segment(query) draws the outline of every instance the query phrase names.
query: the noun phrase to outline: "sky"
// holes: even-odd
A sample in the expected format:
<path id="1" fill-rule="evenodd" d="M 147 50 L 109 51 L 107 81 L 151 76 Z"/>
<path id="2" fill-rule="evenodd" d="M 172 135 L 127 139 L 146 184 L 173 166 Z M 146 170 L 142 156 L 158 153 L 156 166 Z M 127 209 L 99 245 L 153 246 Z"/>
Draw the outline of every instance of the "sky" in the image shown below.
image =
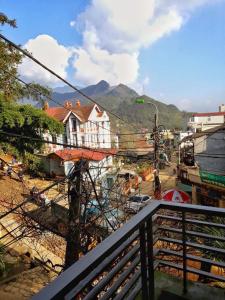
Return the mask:
<path id="1" fill-rule="evenodd" d="M 125 84 L 134 89 L 140 94 L 144 94 L 169 104 L 174 104 L 182 110 L 203 112 L 212 111 L 217 111 L 219 104 L 225 103 L 225 0 L 64 0 L 0 0 L 0 11 L 17 20 L 17 29 L 6 26 L 1 28 L 1 33 L 16 43 L 21 45 L 28 50 L 39 60 L 75 85 L 80 86 L 95 84 L 103 79 L 114 85 L 121 83 Z M 33 81 L 53 87 L 65 85 L 25 57 L 19 69 L 20 76 L 28 82 Z"/>

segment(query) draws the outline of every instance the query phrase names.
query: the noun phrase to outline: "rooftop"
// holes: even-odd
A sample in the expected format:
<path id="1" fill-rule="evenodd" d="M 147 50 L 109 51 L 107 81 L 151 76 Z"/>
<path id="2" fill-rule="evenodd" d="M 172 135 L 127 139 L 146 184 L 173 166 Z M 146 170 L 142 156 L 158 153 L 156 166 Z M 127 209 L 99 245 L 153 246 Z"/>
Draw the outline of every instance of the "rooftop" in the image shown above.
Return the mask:
<path id="1" fill-rule="evenodd" d="M 105 150 L 101 149 L 97 150 L 79 149 L 65 149 L 61 150 L 58 150 L 53 153 L 49 154 L 49 156 L 53 156 L 55 155 L 62 159 L 62 160 L 67 161 L 75 160 L 84 159 L 95 161 L 100 161 L 107 157 L 108 156 L 113 155 L 116 153 L 115 149 L 109 149 Z"/>
<path id="2" fill-rule="evenodd" d="M 209 112 L 207 113 L 197 113 L 193 114 L 193 117 L 202 117 L 217 116 L 221 116 L 225 115 L 225 112 Z"/>
<path id="3" fill-rule="evenodd" d="M 64 122 L 68 114 L 71 112 L 75 114 L 81 122 L 85 122 L 88 121 L 90 115 L 95 105 L 96 104 L 88 105 L 78 105 L 72 106 L 72 104 L 73 103 L 69 102 L 71 105 L 65 104 L 65 107 L 54 107 L 46 108 L 45 111 L 48 115 L 52 117 L 61 122 Z M 100 111 L 97 112 L 100 113 Z"/>

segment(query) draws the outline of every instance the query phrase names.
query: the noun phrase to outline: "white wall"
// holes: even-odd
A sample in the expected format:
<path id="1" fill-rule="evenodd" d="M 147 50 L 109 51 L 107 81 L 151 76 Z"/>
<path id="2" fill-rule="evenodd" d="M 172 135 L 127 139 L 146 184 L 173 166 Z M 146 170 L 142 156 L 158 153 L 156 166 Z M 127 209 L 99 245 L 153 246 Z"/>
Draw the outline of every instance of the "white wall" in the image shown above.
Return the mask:
<path id="1" fill-rule="evenodd" d="M 103 113 L 101 117 L 98 116 L 98 112 L 96 111 L 96 107 L 95 105 L 89 117 L 89 126 L 88 131 L 89 135 L 90 147 L 97 148 L 111 148 L 111 139 L 110 126 L 109 117 L 105 111 Z M 92 123 L 96 123 L 100 126 L 97 126 Z M 91 139 L 91 135 L 93 135 L 92 140 Z"/>
<path id="2" fill-rule="evenodd" d="M 87 122 L 83 123 L 76 115 L 71 112 L 64 124 L 65 131 L 64 135 L 58 135 L 56 141 L 60 143 L 71 144 L 80 147 L 84 146 L 90 148 L 95 148 L 99 149 L 104 148 L 111 148 L 111 138 L 109 117 L 106 112 L 103 112 L 102 116 L 99 116 L 98 111 L 96 111 L 96 106 L 95 104 Z M 45 150 L 45 153 L 55 152 L 56 150 L 60 150 L 64 148 L 63 146 L 48 144 Z M 53 137 L 48 133 L 46 133 L 42 136 L 46 139 L 53 142 Z M 73 120 L 76 120 L 76 127 L 74 131 L 73 124 Z"/>
<path id="3" fill-rule="evenodd" d="M 44 147 L 44 153 L 49 153 L 54 152 L 58 150 L 62 150 L 63 148 L 63 146 L 51 144 L 52 143 L 47 144 L 47 142 Z M 43 134 L 43 139 L 48 141 L 53 142 L 54 140 L 53 136 L 49 133 L 47 132 Z M 63 135 L 61 134 L 56 136 L 56 140 L 55 141 L 59 143 L 63 143 Z"/>
<path id="4" fill-rule="evenodd" d="M 192 117 L 189 119 L 188 126 L 196 130 L 197 129 L 201 129 L 202 131 L 210 129 L 217 126 L 222 125 L 225 121 L 225 116 L 223 115 L 219 115 L 217 116 L 198 116 Z"/>
<path id="5" fill-rule="evenodd" d="M 100 161 L 89 161 L 89 170 L 93 180 L 99 180 L 109 172 L 109 168 L 112 167 L 113 162 L 112 157 L 113 156 L 109 156 Z M 74 162 L 72 161 L 65 161 L 64 164 L 64 169 L 65 175 L 67 175 L 74 164 Z"/>

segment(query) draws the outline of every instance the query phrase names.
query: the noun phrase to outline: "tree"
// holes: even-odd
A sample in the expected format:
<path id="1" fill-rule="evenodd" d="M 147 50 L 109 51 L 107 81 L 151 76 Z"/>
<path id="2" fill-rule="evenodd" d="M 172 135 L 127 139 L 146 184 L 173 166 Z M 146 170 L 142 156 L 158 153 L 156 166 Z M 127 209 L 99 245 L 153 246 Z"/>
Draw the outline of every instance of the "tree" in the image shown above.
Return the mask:
<path id="1" fill-rule="evenodd" d="M 43 132 L 48 131 L 52 134 L 58 134 L 63 132 L 63 128 L 62 124 L 50 117 L 42 110 L 36 108 L 30 105 L 20 105 L 14 102 L 5 101 L 4 96 L 0 95 L 0 130 L 9 133 L 17 134 L 39 139 L 37 141 L 26 139 L 14 137 L 5 134 L 1 136 L 1 146 L 6 148 L 11 148 L 11 152 L 13 152 L 24 158 L 27 153 L 33 154 L 37 150 L 41 150 L 43 144 L 40 140 Z"/>
<path id="2" fill-rule="evenodd" d="M 12 101 L 16 101 L 25 97 L 27 98 L 31 98 L 36 101 L 43 103 L 46 96 L 50 96 L 51 91 L 48 87 L 44 87 L 36 83 L 29 83 L 29 88 L 28 88 L 19 82 L 16 77 L 18 77 L 18 65 L 22 62 L 23 56 L 19 51 L 2 40 L 0 40 L 0 93 L 4 96 L 4 100 L 9 102 Z M 0 13 L 0 24 L 3 25 L 7 24 L 12 27 L 16 28 L 16 23 L 15 19 L 11 20 L 4 14 Z"/>
<path id="3" fill-rule="evenodd" d="M 40 139 L 44 131 L 48 131 L 53 134 L 58 134 L 63 132 L 63 126 L 55 120 L 47 116 L 45 112 L 30 105 L 20 105 L 17 101 L 25 97 L 33 99 L 42 103 L 46 100 L 45 97 L 50 95 L 50 89 L 42 86 L 36 83 L 28 83 L 28 85 L 24 85 L 17 80 L 18 74 L 18 65 L 22 62 L 23 56 L 19 51 L 9 45 L 0 39 L 0 130 L 10 134 L 9 135 L 1 134 L 1 139 L 0 146 L 4 149 L 19 156 L 24 159 L 31 159 L 36 149 L 40 151 L 43 144 Z M 16 20 L 10 20 L 5 14 L 0 14 L 0 24 L 3 25 L 7 24 L 13 27 L 16 27 Z M 40 140 L 35 141 L 26 139 L 11 137 L 10 133 L 33 137 Z"/>

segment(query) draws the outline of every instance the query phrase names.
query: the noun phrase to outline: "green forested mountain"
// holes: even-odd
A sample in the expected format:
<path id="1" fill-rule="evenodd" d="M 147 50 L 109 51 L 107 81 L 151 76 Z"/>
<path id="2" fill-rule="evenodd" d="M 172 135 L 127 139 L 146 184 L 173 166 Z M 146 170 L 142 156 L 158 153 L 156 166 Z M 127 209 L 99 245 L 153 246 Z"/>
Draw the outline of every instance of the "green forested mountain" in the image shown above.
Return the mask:
<path id="1" fill-rule="evenodd" d="M 136 104 L 134 99 L 141 98 L 145 99 L 145 103 L 149 102 L 153 102 L 157 105 L 159 112 L 159 123 L 167 127 L 165 128 L 175 128 L 186 129 L 187 120 L 190 114 L 184 111 L 180 111 L 176 106 L 171 104 L 169 105 L 166 104 L 151 98 L 145 95 L 141 96 L 133 90 L 125 85 L 121 84 L 111 87 L 107 82 L 102 80 L 98 84 L 89 86 L 81 90 L 87 95 L 90 96 L 101 105 L 111 110 L 133 125 L 137 126 L 138 129 L 142 127 L 151 129 L 153 127 L 153 123 L 155 110 L 154 106 L 149 104 Z M 65 100 L 69 100 L 75 101 L 76 99 L 80 99 L 82 103 L 88 103 L 88 101 L 77 93 L 78 92 L 62 93 L 53 92 L 53 99 L 63 104 Z M 49 105 L 55 106 L 54 102 Z"/>

